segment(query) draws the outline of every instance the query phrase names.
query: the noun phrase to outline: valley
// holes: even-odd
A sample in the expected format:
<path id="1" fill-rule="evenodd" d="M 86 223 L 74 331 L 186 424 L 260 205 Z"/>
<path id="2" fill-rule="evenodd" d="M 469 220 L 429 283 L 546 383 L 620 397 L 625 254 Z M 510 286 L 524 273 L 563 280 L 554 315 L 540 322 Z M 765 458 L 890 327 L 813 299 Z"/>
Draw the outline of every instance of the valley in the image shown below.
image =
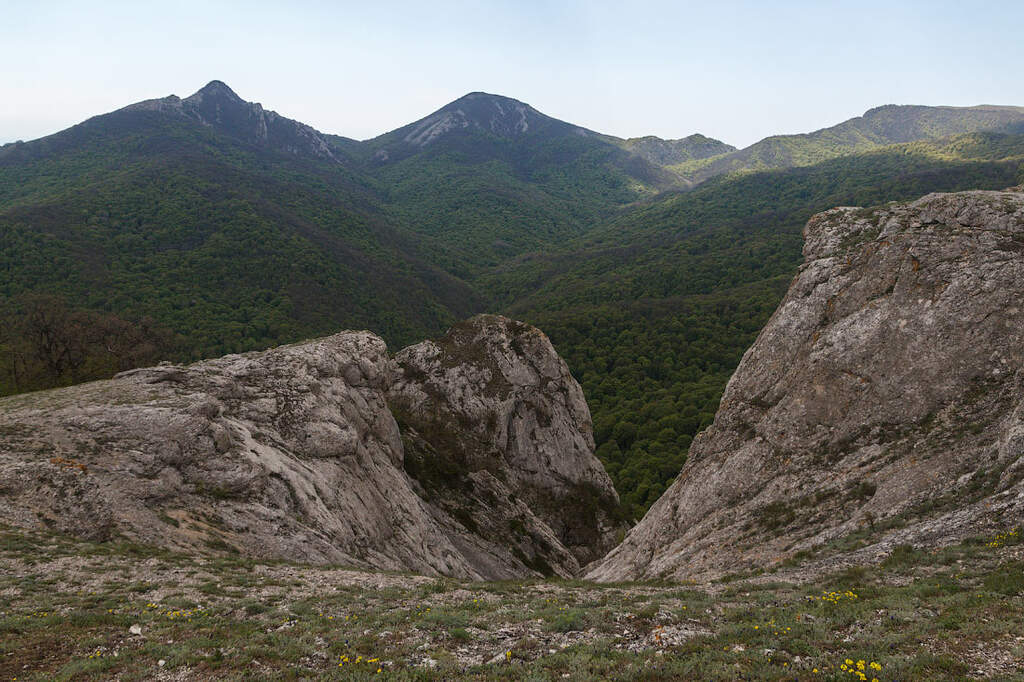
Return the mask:
<path id="1" fill-rule="evenodd" d="M 325 134 L 239 98 L 226 84 L 215 80 L 190 97 L 155 99 L 95 118 L 50 137 L 0 148 L 0 261 L 4 359 L 0 390 L 9 393 L 103 377 L 143 362 L 190 360 L 268 347 L 350 328 L 377 332 L 394 348 L 434 335 L 475 312 L 501 312 L 538 326 L 548 334 L 582 384 L 594 415 L 598 454 L 635 519 L 662 494 L 682 464 L 692 438 L 711 422 L 726 380 L 780 299 L 799 261 L 801 226 L 812 214 L 836 205 L 871 205 L 940 191 L 999 189 L 1022 181 L 1024 109 L 1009 107 L 882 107 L 836 127 L 803 136 L 771 138 L 741 151 L 702 136 L 622 140 L 554 119 L 515 99 L 473 92 L 415 123 L 366 142 Z M 76 361 L 55 369 L 40 361 L 23 321 L 31 309 L 51 327 L 97 329 L 92 335 L 67 331 L 62 340 Z M 148 332 L 127 342 L 109 331 L 142 321 Z M 103 350 L 119 342 L 129 347 L 116 360 Z M 679 165 L 706 163 L 699 175 L 683 173 Z"/>

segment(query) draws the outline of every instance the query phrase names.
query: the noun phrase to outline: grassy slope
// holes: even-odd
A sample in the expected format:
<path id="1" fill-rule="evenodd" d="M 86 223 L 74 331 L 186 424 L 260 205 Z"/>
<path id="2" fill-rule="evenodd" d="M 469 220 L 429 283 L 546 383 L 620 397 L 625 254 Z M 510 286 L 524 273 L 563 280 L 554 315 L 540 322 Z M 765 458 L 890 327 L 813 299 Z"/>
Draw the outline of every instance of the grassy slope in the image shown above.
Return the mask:
<path id="1" fill-rule="evenodd" d="M 232 557 L 199 558 L 116 544 L 96 545 L 29 531 L 0 529 L 0 680 L 170 679 L 181 680 L 295 679 L 498 680 L 572 679 L 577 680 L 858 680 L 842 667 L 863 663 L 867 679 L 1020 679 L 1024 659 L 1024 553 L 1019 530 L 932 552 L 900 547 L 879 566 L 849 566 L 829 572 L 809 573 L 792 568 L 710 584 L 637 583 L 601 585 L 578 581 L 468 583 L 399 574 L 366 574 L 339 568 L 257 563 Z"/>

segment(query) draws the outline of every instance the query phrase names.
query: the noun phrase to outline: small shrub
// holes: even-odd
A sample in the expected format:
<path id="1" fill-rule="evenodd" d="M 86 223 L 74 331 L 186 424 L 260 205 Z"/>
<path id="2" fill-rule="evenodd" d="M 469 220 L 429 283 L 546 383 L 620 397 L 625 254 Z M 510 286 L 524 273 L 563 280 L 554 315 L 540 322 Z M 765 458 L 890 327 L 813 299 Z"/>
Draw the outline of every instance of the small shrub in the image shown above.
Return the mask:
<path id="1" fill-rule="evenodd" d="M 894 546 L 892 553 L 886 558 L 882 564 L 884 568 L 904 568 L 912 566 L 922 562 L 927 556 L 926 552 L 919 550 L 908 544 Z"/>
<path id="2" fill-rule="evenodd" d="M 985 577 L 984 582 L 985 589 L 994 592 L 1009 596 L 1014 596 L 1024 592 L 1024 562 L 1014 562 L 1000 567 Z"/>
<path id="3" fill-rule="evenodd" d="M 795 520 L 796 516 L 795 512 L 783 501 L 776 501 L 761 507 L 758 511 L 757 522 L 764 528 L 770 530 L 775 530 L 786 526 Z"/>
<path id="4" fill-rule="evenodd" d="M 868 481 L 860 481 L 854 488 L 852 491 L 852 497 L 859 500 L 867 500 L 874 496 L 877 490 L 877 486 L 874 482 Z"/>
<path id="5" fill-rule="evenodd" d="M 585 615 L 580 609 L 573 609 L 557 613 L 549 622 L 546 629 L 550 631 L 563 633 L 583 630 L 586 626 L 586 620 Z"/>

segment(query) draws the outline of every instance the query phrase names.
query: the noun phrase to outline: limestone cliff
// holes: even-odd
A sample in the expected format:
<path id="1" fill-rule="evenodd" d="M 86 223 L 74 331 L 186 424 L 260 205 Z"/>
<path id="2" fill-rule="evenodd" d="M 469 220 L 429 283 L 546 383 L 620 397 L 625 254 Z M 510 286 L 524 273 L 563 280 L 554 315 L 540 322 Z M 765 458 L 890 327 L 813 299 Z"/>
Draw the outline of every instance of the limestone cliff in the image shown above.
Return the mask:
<path id="1" fill-rule="evenodd" d="M 589 576 L 603 581 L 650 577 L 699 578 L 773 565 L 787 558 L 810 561 L 878 560 L 898 544 L 937 545 L 1018 525 L 1024 518 L 1024 193 L 1018 191 L 933 194 L 912 203 L 873 210 L 838 208 L 813 217 L 805 228 L 805 262 L 779 308 L 741 362 L 726 389 L 713 425 L 697 437 L 678 479 L 618 548 L 590 569 Z"/>
<path id="2" fill-rule="evenodd" d="M 601 557 L 616 544 L 618 497 L 605 470 L 595 456 L 590 414 L 581 389 L 545 335 L 530 326 L 496 316 L 480 316 L 453 328 L 444 338 L 411 346 L 395 356 L 401 373 L 387 394 L 396 414 L 408 427 L 407 467 L 434 496 L 474 506 L 462 513 L 498 522 L 483 530 L 484 537 L 506 537 L 517 553 L 545 543 L 542 537 L 530 538 L 539 529 L 550 528 L 581 565 Z M 525 527 L 503 519 L 516 517 L 510 505 L 529 508 L 537 518 Z M 541 566 L 549 561 L 542 551 L 530 559 Z"/>
<path id="3" fill-rule="evenodd" d="M 554 517 L 539 491 L 597 490 L 600 504 L 617 502 L 607 476 L 593 455 L 589 415 L 580 390 L 546 339 L 536 329 L 499 318 L 474 318 L 458 329 L 476 330 L 466 338 L 454 332 L 436 345 L 424 344 L 400 353 L 400 365 L 389 357 L 383 340 L 367 332 L 345 332 L 319 340 L 183 366 L 167 365 L 127 372 L 111 380 L 0 399 L 0 522 L 47 528 L 96 540 L 116 538 L 195 552 L 237 552 L 244 555 L 478 578 L 505 578 L 545 573 L 573 576 L 591 555 L 577 547 L 583 535 L 591 552 L 608 545 L 611 531 L 604 516 L 596 513 L 577 523 Z M 466 354 L 466 366 L 448 366 L 442 382 L 413 370 L 431 371 L 429 347 L 444 347 L 450 359 Z M 408 399 L 429 394 L 443 419 L 426 422 Z M 404 434 L 390 409 L 388 400 L 403 405 Z M 507 379 L 487 371 L 491 366 L 508 370 Z M 553 415 L 547 427 L 535 424 L 541 414 Z M 490 391 L 502 384 L 500 401 Z M 444 470 L 452 461 L 466 468 Z"/>

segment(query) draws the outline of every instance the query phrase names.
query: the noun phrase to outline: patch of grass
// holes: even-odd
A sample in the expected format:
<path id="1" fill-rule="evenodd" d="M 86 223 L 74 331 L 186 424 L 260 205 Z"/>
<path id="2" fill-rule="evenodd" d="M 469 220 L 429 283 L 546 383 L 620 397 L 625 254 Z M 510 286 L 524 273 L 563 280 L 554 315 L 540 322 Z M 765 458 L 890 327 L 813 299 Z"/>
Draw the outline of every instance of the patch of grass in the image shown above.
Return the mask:
<path id="1" fill-rule="evenodd" d="M 900 568 L 905 568 L 917 565 L 923 562 L 927 557 L 927 553 L 921 550 L 915 548 L 911 545 L 904 544 L 895 546 L 889 556 L 883 561 L 882 566 L 887 569 Z"/>
<path id="2" fill-rule="evenodd" d="M 1017 561 L 999 567 L 984 577 L 983 584 L 986 590 L 999 593 L 1008 596 L 1015 596 L 1024 593 L 1024 562 Z"/>
<path id="3" fill-rule="evenodd" d="M 587 626 L 587 619 L 585 613 L 579 609 L 572 609 L 554 614 L 546 623 L 545 628 L 549 631 L 563 633 L 584 630 Z"/>

